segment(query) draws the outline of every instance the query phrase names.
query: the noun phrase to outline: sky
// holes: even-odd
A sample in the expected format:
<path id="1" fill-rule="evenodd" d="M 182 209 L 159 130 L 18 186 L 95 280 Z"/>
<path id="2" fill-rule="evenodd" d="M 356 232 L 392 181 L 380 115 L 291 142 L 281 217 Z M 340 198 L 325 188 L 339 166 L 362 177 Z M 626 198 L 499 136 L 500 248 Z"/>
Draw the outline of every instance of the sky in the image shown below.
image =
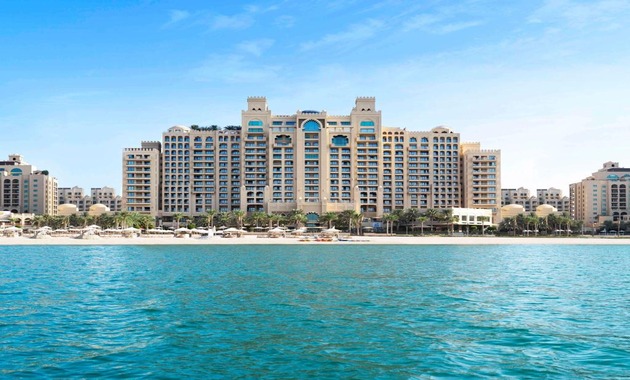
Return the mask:
<path id="1" fill-rule="evenodd" d="M 85 188 L 111 186 L 121 192 L 122 148 L 139 146 L 141 141 L 161 139 L 162 132 L 174 125 L 238 125 L 248 96 L 266 96 L 273 114 L 292 114 L 301 109 L 325 110 L 332 115 L 349 115 L 357 96 L 375 96 L 385 126 L 425 131 L 442 124 L 461 134 L 463 142 L 481 142 L 482 148 L 502 150 L 502 188 L 559 188 L 568 195 L 568 184 L 582 180 L 610 160 L 630 168 L 630 2 L 626 0 L 458 0 L 403 0 L 137 1 L 25 1 L 0 1 L 0 160 L 12 153 L 22 154 L 28 162 L 56 176 L 60 187 L 80 186 Z"/>

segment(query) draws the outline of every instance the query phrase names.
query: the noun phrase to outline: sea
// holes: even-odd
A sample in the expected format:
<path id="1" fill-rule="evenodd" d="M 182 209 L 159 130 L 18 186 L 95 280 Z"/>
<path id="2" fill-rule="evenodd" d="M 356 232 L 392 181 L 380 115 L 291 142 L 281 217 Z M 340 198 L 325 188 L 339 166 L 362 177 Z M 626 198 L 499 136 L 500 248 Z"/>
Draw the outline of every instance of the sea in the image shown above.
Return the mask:
<path id="1" fill-rule="evenodd" d="M 542 245 L 441 246 L 328 244 L 296 245 L 106 246 L 0 246 L 0 378 L 302 379 L 630 379 L 630 246 Z"/>

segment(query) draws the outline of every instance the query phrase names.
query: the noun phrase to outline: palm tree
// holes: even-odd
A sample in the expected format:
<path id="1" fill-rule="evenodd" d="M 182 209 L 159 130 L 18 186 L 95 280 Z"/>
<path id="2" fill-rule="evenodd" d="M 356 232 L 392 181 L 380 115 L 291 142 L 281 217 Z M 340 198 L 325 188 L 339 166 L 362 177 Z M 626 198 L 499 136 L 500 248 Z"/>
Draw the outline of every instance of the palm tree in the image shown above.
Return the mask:
<path id="1" fill-rule="evenodd" d="M 419 216 L 417 219 L 418 223 L 419 221 L 421 225 L 421 234 L 423 237 L 424 233 L 424 224 L 429 218 L 426 216 Z"/>
<path id="2" fill-rule="evenodd" d="M 180 221 L 184 216 L 184 214 L 179 212 L 172 214 L 172 216 L 173 220 L 177 223 L 177 227 L 175 228 L 179 228 L 180 222 Z"/>
<path id="3" fill-rule="evenodd" d="M 279 226 L 284 217 L 282 214 L 271 214 L 271 216 L 269 218 L 271 226 L 275 222 L 276 227 L 280 227 Z"/>
<path id="4" fill-rule="evenodd" d="M 253 220 L 256 227 L 260 227 L 260 223 L 266 218 L 266 213 L 265 213 L 261 211 L 257 211 L 251 214 L 251 219 Z"/>
<path id="5" fill-rule="evenodd" d="M 232 216 L 232 217 L 236 222 L 239 229 L 242 229 L 243 224 L 243 220 L 246 214 L 246 212 L 242 210 L 234 210 L 231 212 Z"/>
<path id="6" fill-rule="evenodd" d="M 209 209 L 205 211 L 205 216 L 204 214 L 206 225 L 207 227 L 212 228 L 214 227 L 214 218 L 217 212 L 213 209 Z"/>
<path id="7" fill-rule="evenodd" d="M 357 233 L 357 235 L 361 235 L 361 227 L 364 217 L 365 216 L 361 213 L 355 212 L 352 216 L 351 220 L 354 225 L 355 225 Z"/>
<path id="8" fill-rule="evenodd" d="M 424 214 L 425 214 L 425 216 L 429 218 L 429 221 L 431 225 L 431 231 L 433 231 L 433 222 L 439 218 L 440 213 L 437 209 L 431 208 L 432 209 L 427 209 Z"/>
<path id="9" fill-rule="evenodd" d="M 32 225 L 37 228 L 41 227 L 44 221 L 44 216 L 40 215 L 35 215 L 32 220 Z"/>
<path id="10" fill-rule="evenodd" d="M 322 214 L 319 218 L 319 222 L 322 223 L 326 223 L 329 229 L 331 228 L 332 224 L 338 217 L 337 213 L 333 212 L 327 212 Z"/>
<path id="11" fill-rule="evenodd" d="M 383 214 L 382 220 L 385 221 L 386 225 L 386 234 L 389 235 L 390 227 L 390 223 L 392 223 L 395 217 L 395 215 L 387 213 L 389 214 Z"/>
<path id="12" fill-rule="evenodd" d="M 409 225 L 415 223 L 415 222 L 420 215 L 420 211 L 416 208 L 409 208 L 402 211 L 402 219 L 405 225 L 407 236 L 409 233 Z"/>
<path id="13" fill-rule="evenodd" d="M 289 222 L 295 224 L 298 228 L 301 224 L 305 224 L 308 220 L 303 210 L 299 209 L 293 209 L 289 215 Z"/>
<path id="14" fill-rule="evenodd" d="M 443 221 L 447 223 L 450 236 L 451 235 L 453 235 L 454 229 L 454 223 L 458 221 L 459 220 L 458 218 L 453 216 L 453 210 L 451 209 L 443 209 L 442 211 L 441 218 Z"/>

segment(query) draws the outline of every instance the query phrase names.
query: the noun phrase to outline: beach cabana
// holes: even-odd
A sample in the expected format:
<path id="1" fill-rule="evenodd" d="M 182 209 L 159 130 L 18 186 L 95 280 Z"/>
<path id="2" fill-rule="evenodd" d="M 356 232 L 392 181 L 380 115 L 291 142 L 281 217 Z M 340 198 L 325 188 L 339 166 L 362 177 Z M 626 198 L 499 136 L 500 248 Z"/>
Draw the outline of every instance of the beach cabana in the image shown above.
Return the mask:
<path id="1" fill-rule="evenodd" d="M 133 227 L 127 227 L 129 228 L 122 229 L 121 232 L 123 237 L 129 238 L 133 238 L 138 237 L 141 230 Z"/>
<path id="2" fill-rule="evenodd" d="M 223 237 L 228 238 L 235 237 L 239 237 L 239 238 L 243 235 L 244 231 L 243 230 L 231 227 L 232 228 L 228 228 L 223 231 Z"/>
<path id="3" fill-rule="evenodd" d="M 321 232 L 323 235 L 330 236 L 334 236 L 338 237 L 341 231 L 337 229 L 334 227 L 332 227 L 332 228 L 324 230 Z"/>
<path id="4" fill-rule="evenodd" d="M 10 226 L 12 227 L 8 227 L 2 230 L 2 234 L 6 237 L 17 237 L 21 235 L 22 231 L 22 229 L 14 226 Z"/>
<path id="5" fill-rule="evenodd" d="M 286 237 L 286 231 L 283 229 L 279 227 L 276 227 L 268 231 L 267 236 L 267 237 L 272 238 Z"/>
<path id="6" fill-rule="evenodd" d="M 50 232 L 51 233 L 53 229 L 47 226 L 46 226 L 35 230 L 32 238 L 37 239 L 44 239 L 51 238 Z"/>
<path id="7" fill-rule="evenodd" d="M 182 227 L 175 230 L 174 229 L 175 237 L 178 238 L 189 238 L 192 231 L 190 229 Z"/>

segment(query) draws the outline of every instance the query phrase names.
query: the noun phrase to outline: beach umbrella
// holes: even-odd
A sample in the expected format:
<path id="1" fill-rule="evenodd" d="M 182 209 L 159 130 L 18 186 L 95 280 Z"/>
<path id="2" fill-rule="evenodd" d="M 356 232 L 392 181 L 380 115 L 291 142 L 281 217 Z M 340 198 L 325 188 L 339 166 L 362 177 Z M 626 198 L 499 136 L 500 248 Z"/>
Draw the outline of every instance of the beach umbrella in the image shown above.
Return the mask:
<path id="1" fill-rule="evenodd" d="M 91 225 L 86 228 L 93 229 L 101 229 L 101 227 L 97 225 Z"/>
<path id="2" fill-rule="evenodd" d="M 190 233 L 191 231 L 190 229 L 182 227 L 183 228 L 179 228 L 174 231 L 174 232 L 179 233 Z"/>

